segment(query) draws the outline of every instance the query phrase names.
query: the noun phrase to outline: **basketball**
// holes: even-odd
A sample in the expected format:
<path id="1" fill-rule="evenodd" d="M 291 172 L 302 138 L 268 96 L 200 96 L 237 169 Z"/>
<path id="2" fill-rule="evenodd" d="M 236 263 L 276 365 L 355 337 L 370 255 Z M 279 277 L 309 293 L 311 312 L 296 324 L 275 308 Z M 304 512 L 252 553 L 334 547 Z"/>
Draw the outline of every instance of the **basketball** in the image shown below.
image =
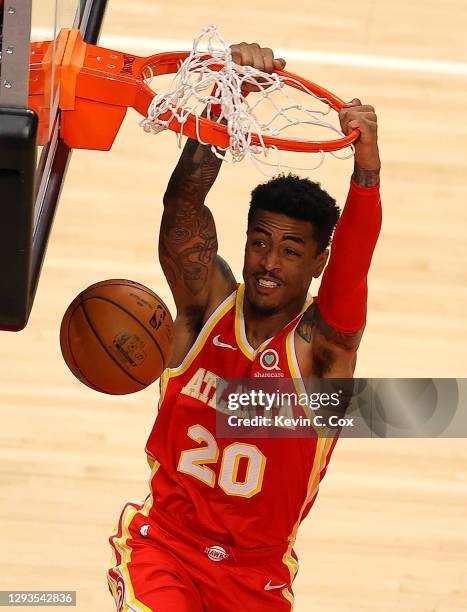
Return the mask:
<path id="1" fill-rule="evenodd" d="M 71 372 L 82 382 L 92 389 L 109 394 L 129 394 L 143 389 L 159 378 L 169 361 L 173 350 L 174 329 L 172 317 L 166 305 L 153 291 L 141 284 L 127 280 L 112 279 L 93 284 L 82 292 L 71 302 L 63 317 L 60 330 L 60 344 L 63 357 Z"/>

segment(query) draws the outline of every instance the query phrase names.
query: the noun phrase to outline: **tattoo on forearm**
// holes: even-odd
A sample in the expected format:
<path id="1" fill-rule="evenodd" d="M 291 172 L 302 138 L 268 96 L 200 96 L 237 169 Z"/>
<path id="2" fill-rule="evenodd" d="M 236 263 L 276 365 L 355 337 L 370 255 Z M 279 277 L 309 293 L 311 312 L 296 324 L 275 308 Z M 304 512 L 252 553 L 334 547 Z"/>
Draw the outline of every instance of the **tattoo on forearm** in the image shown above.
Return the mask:
<path id="1" fill-rule="evenodd" d="M 356 183 L 361 186 L 369 188 L 375 186 L 379 184 L 380 169 L 372 170 L 367 170 L 362 168 L 356 163 L 354 167 L 353 177 Z"/>
<path id="2" fill-rule="evenodd" d="M 222 161 L 213 154 L 211 150 L 206 151 L 206 147 L 204 147 L 203 154 L 203 162 L 201 165 L 201 171 L 203 188 L 206 194 L 207 194 L 217 177 Z"/>
<path id="3" fill-rule="evenodd" d="M 189 202 L 200 207 L 204 202 L 206 196 L 216 179 L 222 163 L 222 159 L 220 159 L 211 151 L 211 147 L 207 145 L 201 145 L 199 142 L 189 139 L 186 144 L 179 161 L 170 179 L 163 202 L 169 205 L 181 201 Z"/>

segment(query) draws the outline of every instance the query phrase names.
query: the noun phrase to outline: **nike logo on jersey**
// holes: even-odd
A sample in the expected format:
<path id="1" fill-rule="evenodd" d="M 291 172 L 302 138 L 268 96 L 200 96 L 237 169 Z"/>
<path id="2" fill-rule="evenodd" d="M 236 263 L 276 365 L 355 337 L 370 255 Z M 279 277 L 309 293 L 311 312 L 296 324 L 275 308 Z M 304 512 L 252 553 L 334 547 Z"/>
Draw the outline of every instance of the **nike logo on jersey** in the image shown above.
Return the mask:
<path id="1" fill-rule="evenodd" d="M 213 338 L 213 343 L 214 345 L 219 347 L 226 348 L 237 351 L 237 348 L 229 344 L 223 342 L 219 340 L 220 336 L 220 334 L 219 334 Z"/>
<path id="2" fill-rule="evenodd" d="M 272 590 L 282 588 L 287 586 L 286 583 L 278 584 L 280 585 L 275 585 L 271 584 L 271 580 L 269 580 L 269 582 L 264 586 L 264 590 Z"/>

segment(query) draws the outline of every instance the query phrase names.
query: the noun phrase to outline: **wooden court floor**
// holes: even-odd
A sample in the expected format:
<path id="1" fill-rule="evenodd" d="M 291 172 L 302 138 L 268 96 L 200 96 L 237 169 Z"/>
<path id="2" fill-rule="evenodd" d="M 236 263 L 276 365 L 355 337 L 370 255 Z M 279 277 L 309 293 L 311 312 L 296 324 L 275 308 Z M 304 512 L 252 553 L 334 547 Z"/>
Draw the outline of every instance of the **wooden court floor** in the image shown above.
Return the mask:
<path id="1" fill-rule="evenodd" d="M 101 43 L 145 55 L 158 50 L 158 45 L 190 41 L 205 24 L 217 23 L 227 41 L 255 41 L 290 52 L 289 69 L 325 85 L 347 100 L 357 95 L 377 108 L 380 124 L 384 223 L 369 279 L 369 314 L 356 374 L 363 377 L 467 377 L 467 246 L 466 242 L 467 156 L 467 43 L 467 6 L 461 0 L 392 2 L 388 0 L 310 4 L 304 0 L 276 1 L 159 2 L 110 0 Z M 157 390 L 154 386 L 133 396 L 115 398 L 90 391 L 73 378 L 62 361 L 58 339 L 60 320 L 69 302 L 83 288 L 105 278 L 130 278 L 150 286 L 174 308 L 155 255 L 162 194 L 179 154 L 173 134 L 147 135 L 139 128 L 137 114 L 130 111 L 111 153 L 74 151 L 29 325 L 22 333 L 0 335 L 0 516 L 2 527 L 0 589 L 57 589 L 78 591 L 78 611 L 113 611 L 105 577 L 110 552 L 106 541 L 125 501 L 146 496 L 148 471 L 143 449 L 156 414 Z M 296 612 L 459 612 L 467 610 L 467 447 L 463 439 L 390 440 L 340 440 L 313 510 L 302 525 L 297 546 L 302 565 L 295 583 Z M 208 200 L 217 221 L 220 251 L 240 276 L 249 191 L 264 178 L 246 162 L 224 168 Z M 343 204 L 352 164 L 330 158 L 313 177 Z"/>

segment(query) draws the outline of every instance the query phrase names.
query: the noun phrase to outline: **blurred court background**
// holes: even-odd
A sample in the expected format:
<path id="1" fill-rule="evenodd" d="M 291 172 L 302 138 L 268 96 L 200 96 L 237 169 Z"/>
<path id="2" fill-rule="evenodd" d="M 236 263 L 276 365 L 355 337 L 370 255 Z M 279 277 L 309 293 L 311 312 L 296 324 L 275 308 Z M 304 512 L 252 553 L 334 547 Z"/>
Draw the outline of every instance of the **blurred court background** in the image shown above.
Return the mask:
<path id="1" fill-rule="evenodd" d="M 355 96 L 377 107 L 382 161 L 383 229 L 370 273 L 368 323 L 360 350 L 356 375 L 363 377 L 467 377 L 467 247 L 466 243 L 467 151 L 466 101 L 467 97 L 467 5 L 460 0 L 426 0 L 311 3 L 303 1 L 163 2 L 110 0 L 99 44 L 145 56 L 166 49 L 184 50 L 204 24 L 216 23 L 227 42 L 256 41 L 277 50 L 288 60 L 288 69 L 316 81 L 347 100 Z M 179 155 L 174 134 L 147 135 L 138 127 L 139 115 L 130 110 L 111 152 L 73 151 L 29 326 L 20 333 L 0 333 L 0 515 L 2 530 L 0 589 L 77 589 L 79 611 L 109 611 L 115 609 L 104 580 L 110 554 L 107 540 L 125 501 L 145 497 L 148 490 L 144 446 L 155 417 L 158 393 L 156 385 L 129 397 L 103 396 L 86 388 L 70 374 L 61 357 L 58 338 L 60 320 L 67 306 L 79 291 L 97 281 L 113 277 L 133 279 L 152 287 L 175 310 L 157 259 L 157 236 L 165 187 Z M 296 548 L 302 565 L 295 583 L 296 611 L 460 612 L 467 609 L 467 448 L 464 440 L 373 440 L 340 440 L 315 506 L 302 526 Z M 217 220 L 220 250 L 240 279 L 249 191 L 265 178 L 247 162 L 224 168 L 207 201 Z M 344 204 L 353 162 L 329 158 L 312 177 Z M 40 35 L 41 19 L 52 3 L 34 2 L 35 25 Z"/>

